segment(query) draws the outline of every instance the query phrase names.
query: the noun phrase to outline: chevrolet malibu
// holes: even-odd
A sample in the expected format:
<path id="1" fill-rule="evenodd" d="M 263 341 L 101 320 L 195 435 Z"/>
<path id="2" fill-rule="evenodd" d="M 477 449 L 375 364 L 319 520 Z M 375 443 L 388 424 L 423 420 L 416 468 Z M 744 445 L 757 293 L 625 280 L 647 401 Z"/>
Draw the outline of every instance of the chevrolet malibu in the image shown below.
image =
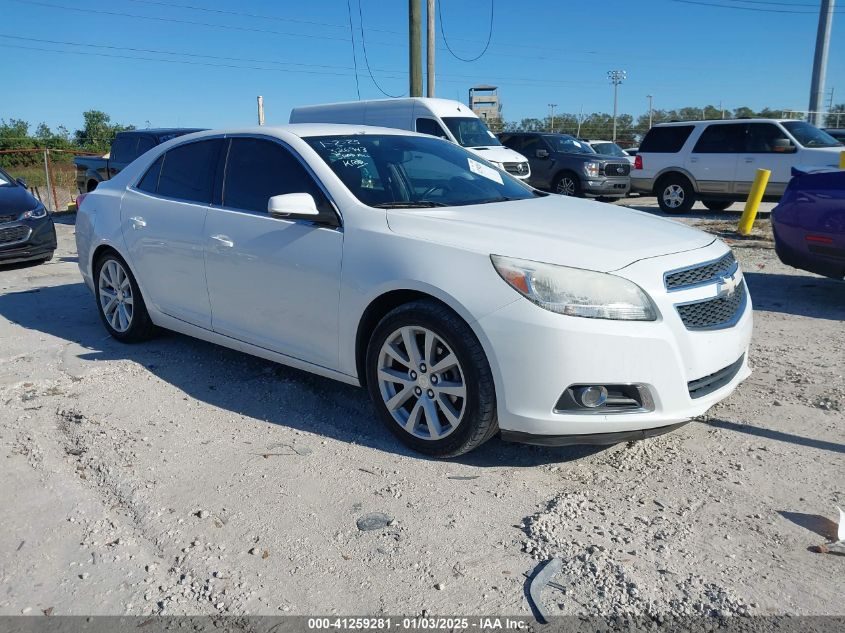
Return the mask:
<path id="1" fill-rule="evenodd" d="M 83 199 L 75 230 L 82 276 L 95 296 L 100 318 L 111 337 L 129 343 L 145 340 L 158 326 L 368 389 L 380 421 L 410 448 L 443 458 L 472 450 L 500 431 L 504 439 L 538 444 L 611 443 L 669 432 L 728 396 L 750 372 L 746 361 L 752 326 L 751 302 L 739 267 L 727 245 L 704 232 L 667 220 L 619 207 L 537 192 L 461 147 L 443 140 L 393 129 L 338 125 L 303 124 L 190 134 L 153 148 Z"/>

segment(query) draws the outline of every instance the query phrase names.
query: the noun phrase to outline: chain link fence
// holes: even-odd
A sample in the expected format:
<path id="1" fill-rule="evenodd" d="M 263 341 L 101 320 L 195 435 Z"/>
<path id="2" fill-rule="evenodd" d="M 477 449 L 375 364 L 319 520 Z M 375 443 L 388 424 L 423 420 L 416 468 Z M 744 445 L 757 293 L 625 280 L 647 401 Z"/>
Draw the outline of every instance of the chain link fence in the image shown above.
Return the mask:
<path id="1" fill-rule="evenodd" d="M 52 212 L 65 211 L 74 207 L 78 193 L 76 178 L 76 168 L 73 162 L 74 156 L 96 156 L 98 153 L 73 150 L 47 149 L 14 149 L 0 150 L 0 159 L 6 155 L 19 155 L 25 154 L 31 156 L 26 165 L 15 165 L 3 168 L 14 178 L 25 180 L 28 190 Z"/>

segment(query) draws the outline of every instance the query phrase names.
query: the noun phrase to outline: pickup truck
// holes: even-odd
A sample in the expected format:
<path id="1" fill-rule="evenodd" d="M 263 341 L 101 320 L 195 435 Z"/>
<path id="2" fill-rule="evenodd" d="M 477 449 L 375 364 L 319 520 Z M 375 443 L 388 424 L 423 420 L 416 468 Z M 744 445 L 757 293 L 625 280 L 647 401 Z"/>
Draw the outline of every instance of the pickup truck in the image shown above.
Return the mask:
<path id="1" fill-rule="evenodd" d="M 104 157 L 79 156 L 74 159 L 77 184 L 80 193 L 92 192 L 100 182 L 110 179 L 139 156 L 157 145 L 182 135 L 202 131 L 198 128 L 161 128 L 156 129 L 132 130 L 118 133 L 112 142 L 109 154 Z"/>

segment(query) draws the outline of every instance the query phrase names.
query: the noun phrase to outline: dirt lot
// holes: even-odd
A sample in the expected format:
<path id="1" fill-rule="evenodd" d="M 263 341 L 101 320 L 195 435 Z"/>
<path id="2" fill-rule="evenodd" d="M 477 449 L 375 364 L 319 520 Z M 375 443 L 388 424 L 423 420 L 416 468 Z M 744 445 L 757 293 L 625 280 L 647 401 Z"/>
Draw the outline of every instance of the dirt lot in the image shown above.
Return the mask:
<path id="1" fill-rule="evenodd" d="M 610 448 L 538 448 L 493 441 L 461 460 L 431 461 L 403 449 L 376 423 L 364 391 L 170 333 L 140 346 L 123 346 L 107 337 L 77 270 L 72 217 L 61 220 L 57 257 L 48 265 L 0 269 L 0 447 L 3 461 L 0 508 L 0 614 L 210 614 L 419 613 L 529 615 L 524 576 L 554 553 L 564 557 L 563 569 L 544 596 L 550 611 L 574 614 L 845 614 L 841 585 L 845 558 L 807 550 L 834 537 L 837 505 L 845 507 L 843 408 L 845 404 L 845 285 L 784 267 L 775 258 L 765 215 L 752 240 L 730 240 L 743 266 L 755 304 L 754 375 L 707 416 L 668 436 Z M 727 238 L 735 225 L 736 213 L 681 218 Z M 393 521 L 377 530 L 361 531 L 355 521 L 373 511 L 384 513 Z M 653 199 L 631 199 L 629 204 L 653 210 Z"/>

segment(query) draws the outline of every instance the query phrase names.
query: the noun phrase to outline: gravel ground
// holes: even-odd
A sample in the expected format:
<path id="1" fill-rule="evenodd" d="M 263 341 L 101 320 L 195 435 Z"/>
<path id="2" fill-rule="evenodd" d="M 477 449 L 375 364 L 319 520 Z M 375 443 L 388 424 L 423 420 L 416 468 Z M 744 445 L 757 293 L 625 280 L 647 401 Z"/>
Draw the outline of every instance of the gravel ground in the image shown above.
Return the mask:
<path id="1" fill-rule="evenodd" d="M 785 267 L 775 257 L 765 212 L 750 240 L 731 238 L 737 211 L 680 218 L 728 239 L 741 260 L 755 304 L 754 373 L 733 395 L 702 418 L 667 436 L 608 448 L 544 448 L 507 444 L 497 439 L 456 461 L 433 461 L 401 449 L 376 422 L 364 391 L 174 334 L 132 347 L 108 339 L 76 268 L 72 216 L 59 220 L 59 251 L 51 264 L 0 268 L 0 446 L 3 468 L 0 524 L 0 614 L 287 614 L 342 613 L 531 614 L 524 585 L 538 563 L 559 554 L 564 566 L 543 595 L 551 613 L 597 615 L 794 614 L 845 615 L 841 589 L 845 557 L 808 551 L 835 536 L 836 505 L 845 506 L 843 422 L 845 399 L 845 285 Z M 622 202 L 654 212 L 654 199 L 634 198 Z"/>

